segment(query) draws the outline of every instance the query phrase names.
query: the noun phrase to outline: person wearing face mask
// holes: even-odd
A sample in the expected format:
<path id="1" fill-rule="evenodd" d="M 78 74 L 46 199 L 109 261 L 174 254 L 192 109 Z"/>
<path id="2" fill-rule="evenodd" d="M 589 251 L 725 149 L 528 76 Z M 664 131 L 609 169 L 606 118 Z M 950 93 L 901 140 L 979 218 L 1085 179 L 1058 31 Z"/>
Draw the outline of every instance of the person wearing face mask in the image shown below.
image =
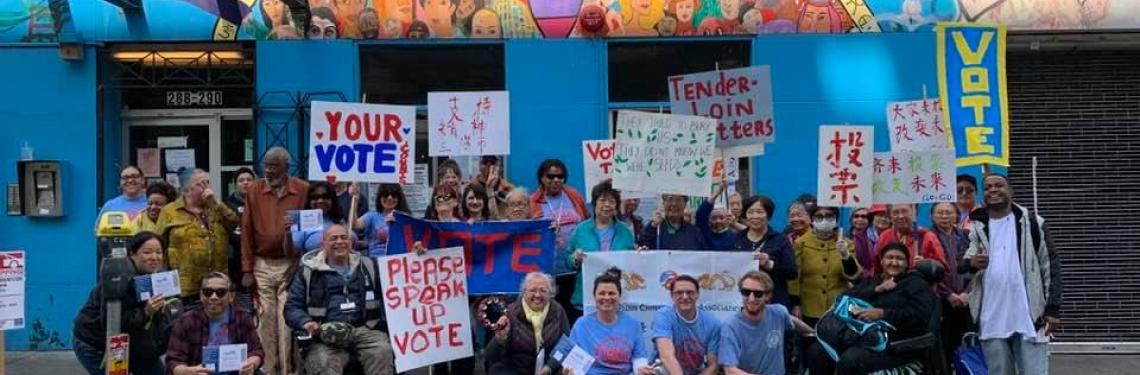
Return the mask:
<path id="1" fill-rule="evenodd" d="M 937 236 L 932 232 L 922 228 L 918 228 L 915 224 L 915 208 L 913 204 L 890 204 L 888 209 L 893 227 L 880 234 L 879 252 L 886 243 L 899 242 L 907 246 L 910 252 L 914 257 L 909 265 L 913 267 L 915 262 L 922 259 L 933 259 L 942 265 L 943 269 L 949 270 L 942 245 Z"/>
<path id="2" fill-rule="evenodd" d="M 167 373 L 159 357 L 166 351 L 168 326 L 171 322 L 166 311 L 166 296 L 158 294 L 144 300 L 139 300 L 132 281 L 123 305 L 121 320 L 122 331 L 130 336 L 129 356 L 131 373 L 138 375 L 161 375 Z M 75 318 L 73 331 L 75 355 L 85 370 L 92 375 L 104 375 L 106 347 L 106 307 L 102 293 L 103 285 L 98 282 L 91 291 L 88 299 Z M 134 235 L 127 248 L 135 275 L 148 275 L 160 271 L 163 263 L 162 258 L 166 248 L 162 238 L 153 232 L 143 231 Z"/>
<path id="3" fill-rule="evenodd" d="M 725 192 L 726 180 L 722 178 L 715 188 L 712 196 L 703 200 L 695 215 L 695 225 L 701 230 L 706 242 L 711 250 L 733 250 L 739 235 L 739 231 L 735 229 L 734 225 L 736 221 L 729 211 L 723 208 L 715 208 L 714 203 Z"/>
<path id="4" fill-rule="evenodd" d="M 818 207 L 812 214 L 812 229 L 793 244 L 796 262 L 799 267 L 799 275 L 789 283 L 789 289 L 794 307 L 793 314 L 800 317 L 810 325 L 814 326 L 839 295 L 847 289 L 850 283 L 859 279 L 862 274 L 862 269 L 853 253 L 854 249 L 850 241 L 842 236 L 842 231 L 837 228 L 838 209 L 834 207 Z"/>
<path id="5" fill-rule="evenodd" d="M 782 305 L 788 307 L 792 305 L 788 290 L 788 281 L 795 278 L 798 273 L 797 263 L 795 259 L 795 253 L 791 245 L 782 234 L 771 227 L 770 220 L 775 207 L 771 199 L 765 196 L 751 196 L 742 203 L 747 227 L 746 231 L 739 233 L 734 244 L 734 250 L 752 252 L 759 265 L 760 270 L 766 272 L 773 281 L 773 288 L 768 302 Z"/>
<path id="6" fill-rule="evenodd" d="M 195 287 L 204 275 L 210 272 L 228 272 L 227 253 L 230 232 L 239 224 L 240 217 L 220 200 L 210 186 L 208 173 L 201 169 L 180 171 L 182 191 L 181 197 L 163 208 L 160 213 L 158 223 L 159 233 L 168 240 L 169 247 L 167 260 L 171 269 L 178 270 L 182 291 L 182 298 L 185 306 L 190 306 L 200 301 Z"/>
<path id="7" fill-rule="evenodd" d="M 163 207 L 177 198 L 177 191 L 170 185 L 164 182 L 160 182 L 147 188 L 147 207 L 145 212 L 137 217 L 135 223 L 137 232 L 149 231 L 152 232 L 158 232 L 157 221 Z"/>
<path id="8" fill-rule="evenodd" d="M 655 212 L 649 224 L 643 228 L 637 242 L 640 249 L 667 250 L 703 250 L 708 249 L 704 236 L 699 228 L 685 218 L 685 210 L 688 200 L 687 196 L 672 194 L 663 194 L 660 199 L 663 206 L 663 211 Z"/>
<path id="9" fill-rule="evenodd" d="M 894 327 L 889 336 L 891 343 L 924 335 L 930 331 L 930 322 L 937 300 L 926 279 L 917 272 L 908 270 L 911 258 L 909 249 L 898 241 L 885 244 L 878 255 L 874 277 L 864 279 L 843 294 L 869 302 L 874 307 L 852 311 L 852 316 L 865 321 L 886 321 Z M 851 347 L 838 354 L 839 360 L 834 360 L 818 343 L 808 349 L 807 356 L 811 374 L 864 374 L 897 367 L 922 357 L 925 351 L 900 352 L 889 348 L 883 351 L 873 351 L 864 347 Z"/>
<path id="10" fill-rule="evenodd" d="M 591 198 L 595 213 L 594 218 L 586 220 L 579 224 L 571 236 L 570 241 L 570 248 L 575 250 L 567 260 L 572 269 L 579 270 L 588 253 L 597 252 L 620 251 L 633 250 L 635 246 L 633 233 L 626 225 L 616 224 L 617 202 L 621 201 L 620 193 L 613 189 L 610 181 L 606 180 L 594 187 L 591 192 Z M 572 322 L 580 316 L 583 304 L 583 295 L 580 287 L 583 283 L 581 272 L 578 271 L 571 300 L 574 309 L 569 312 Z"/>

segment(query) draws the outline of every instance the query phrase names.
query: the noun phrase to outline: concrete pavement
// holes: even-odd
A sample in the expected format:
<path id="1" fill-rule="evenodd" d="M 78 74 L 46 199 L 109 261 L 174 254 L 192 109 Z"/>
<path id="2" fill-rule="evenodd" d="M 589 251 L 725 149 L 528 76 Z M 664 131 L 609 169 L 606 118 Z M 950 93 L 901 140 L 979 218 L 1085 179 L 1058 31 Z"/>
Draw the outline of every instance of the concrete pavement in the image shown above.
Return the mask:
<path id="1" fill-rule="evenodd" d="M 1051 373 L 1057 375 L 1111 375 L 1140 373 L 1140 355 L 1088 355 L 1058 354 L 1051 357 Z M 55 352 L 8 352 L 5 363 L 8 375 L 54 375 L 77 374 L 82 375 L 84 372 L 71 351 L 57 351 Z"/>

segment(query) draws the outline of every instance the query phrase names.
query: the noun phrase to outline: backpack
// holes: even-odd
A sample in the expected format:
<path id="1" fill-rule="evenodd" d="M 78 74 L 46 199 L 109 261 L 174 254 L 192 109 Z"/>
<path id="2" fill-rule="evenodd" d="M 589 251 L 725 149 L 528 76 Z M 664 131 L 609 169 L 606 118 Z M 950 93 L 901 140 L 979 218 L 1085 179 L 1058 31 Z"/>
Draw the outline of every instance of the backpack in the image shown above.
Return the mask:
<path id="1" fill-rule="evenodd" d="M 870 303 L 860 299 L 844 295 L 821 317 L 816 326 L 816 337 L 824 350 L 834 361 L 838 361 L 841 353 L 852 347 L 863 347 L 876 352 L 882 352 L 887 348 L 888 340 L 887 331 L 895 328 L 884 320 L 868 322 L 857 319 L 851 315 L 851 309 L 869 309 L 873 307 Z"/>

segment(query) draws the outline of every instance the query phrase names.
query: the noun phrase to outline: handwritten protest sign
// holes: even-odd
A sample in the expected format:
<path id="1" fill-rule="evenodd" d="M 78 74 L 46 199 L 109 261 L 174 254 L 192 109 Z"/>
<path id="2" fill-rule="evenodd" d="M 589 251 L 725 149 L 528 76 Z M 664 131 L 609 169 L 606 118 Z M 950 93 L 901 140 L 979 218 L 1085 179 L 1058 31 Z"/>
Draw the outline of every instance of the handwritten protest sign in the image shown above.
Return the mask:
<path id="1" fill-rule="evenodd" d="M 872 196 L 873 172 L 874 128 L 870 126 L 820 126 L 820 132 L 818 161 L 819 159 L 817 194 L 820 206 L 845 207 L 865 207 L 871 205 Z"/>
<path id="2" fill-rule="evenodd" d="M 396 371 L 401 372 L 441 362 L 473 356 L 473 351 L 466 279 L 468 267 L 460 247 L 453 247 L 445 249 L 430 250 L 423 255 L 410 254 L 394 255 L 381 258 L 378 266 L 381 279 L 385 287 L 383 295 L 391 345 L 395 352 Z"/>
<path id="3" fill-rule="evenodd" d="M 510 149 L 509 94 L 505 91 L 486 91 L 482 92 L 428 92 L 428 114 L 429 156 L 491 155 L 509 155 Z"/>
<path id="4" fill-rule="evenodd" d="M 647 193 L 676 194 L 705 197 L 709 195 L 714 157 L 714 143 L 716 120 L 693 116 L 657 114 L 633 111 L 619 111 L 618 115 L 613 177 L 615 189 Z"/>
<path id="5" fill-rule="evenodd" d="M 421 241 L 426 248 L 438 248 L 461 246 L 468 261 L 471 294 L 518 293 L 518 287 L 527 273 L 536 271 L 553 272 L 555 257 L 555 233 L 550 230 L 550 220 L 468 223 L 427 221 L 396 213 L 394 223 L 390 226 L 388 248 L 389 255 L 411 252 L 414 242 Z"/>
<path id="6" fill-rule="evenodd" d="M 874 168 L 875 179 L 872 189 L 875 203 L 919 203 L 956 202 L 956 184 L 954 183 L 956 168 L 953 163 L 954 151 L 950 149 L 933 149 L 924 151 L 902 151 L 887 153 L 875 153 Z"/>
<path id="7" fill-rule="evenodd" d="M 723 149 L 731 156 L 750 156 L 763 151 L 754 147 L 742 147 L 774 142 L 773 108 L 770 69 L 767 65 L 725 70 L 720 70 L 684 75 L 672 76 L 668 78 L 672 114 L 705 116 L 718 119 L 716 147 Z"/>
<path id="8" fill-rule="evenodd" d="M 921 100 L 900 102 L 892 102 L 887 105 L 888 128 L 892 151 L 919 151 L 933 149 L 948 149 L 947 138 L 948 131 L 944 121 L 940 100 L 936 99 Z"/>
<path id="9" fill-rule="evenodd" d="M 308 175 L 309 180 L 320 180 L 391 183 L 414 183 L 415 139 L 415 106 L 402 106 L 314 101 L 311 107 L 312 119 L 310 126 L 310 139 Z"/>
<path id="10" fill-rule="evenodd" d="M 739 312 L 742 306 L 739 290 L 740 277 L 746 273 L 757 269 L 758 263 L 748 252 L 652 251 L 640 252 L 595 252 L 585 258 L 582 268 L 583 275 L 597 275 L 614 266 L 622 270 L 622 309 L 647 326 L 651 324 L 656 311 L 661 308 L 671 308 L 670 286 L 675 277 L 684 274 L 698 279 L 700 291 L 699 308 L 723 320 Z M 584 298 L 584 310 L 588 313 L 595 311 L 594 298 Z M 583 277 L 583 290 L 592 291 L 594 277 Z M 646 329 L 643 333 L 648 343 L 652 332 Z"/>
<path id="11" fill-rule="evenodd" d="M 26 268 L 25 255 L 24 251 L 6 251 L 0 253 L 0 330 L 24 329 L 25 325 L 25 288 Z"/>
<path id="12" fill-rule="evenodd" d="M 937 70 L 944 117 L 951 127 L 947 139 L 949 148 L 956 149 L 956 166 L 987 164 L 1009 166 L 1009 126 L 1006 82 L 1006 28 L 1002 25 L 955 23 L 940 23 L 936 26 Z"/>
<path id="13" fill-rule="evenodd" d="M 611 177 L 613 166 L 613 158 L 615 150 L 615 142 L 612 140 L 588 140 L 583 142 L 583 159 L 585 188 L 589 190 L 606 179 Z"/>

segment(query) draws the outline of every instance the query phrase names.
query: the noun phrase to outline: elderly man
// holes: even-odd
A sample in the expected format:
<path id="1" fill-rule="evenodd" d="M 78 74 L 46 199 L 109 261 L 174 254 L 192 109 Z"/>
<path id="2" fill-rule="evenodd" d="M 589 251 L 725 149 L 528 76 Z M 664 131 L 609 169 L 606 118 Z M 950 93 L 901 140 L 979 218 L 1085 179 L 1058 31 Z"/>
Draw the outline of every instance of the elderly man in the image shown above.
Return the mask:
<path id="1" fill-rule="evenodd" d="M 287 231 L 291 220 L 287 218 L 287 211 L 302 209 L 308 194 L 308 183 L 288 175 L 291 157 L 286 149 L 275 147 L 266 152 L 262 164 L 265 178 L 252 183 L 247 187 L 246 204 L 241 223 L 243 286 L 248 287 L 256 283 L 260 303 L 258 334 L 265 347 L 265 371 L 274 374 L 288 374 L 291 340 L 288 328 L 281 317 L 286 296 L 287 272 L 297 261 L 297 256 L 288 245 Z"/>
<path id="2" fill-rule="evenodd" d="M 382 294 L 375 262 L 370 258 L 361 256 L 352 249 L 352 236 L 344 226 L 337 224 L 328 227 L 324 232 L 321 250 L 308 253 L 302 259 L 302 269 L 296 273 L 289 289 L 289 297 L 285 307 L 285 320 L 292 329 L 307 331 L 314 340 L 305 362 L 306 372 L 310 374 L 341 374 L 350 357 L 359 358 L 366 374 L 395 374 L 394 354 L 385 331 L 383 308 L 378 297 Z"/>
<path id="3" fill-rule="evenodd" d="M 720 322 L 710 313 L 698 309 L 699 291 L 698 281 L 690 275 L 680 275 L 668 283 L 673 303 L 671 307 L 660 308 L 656 313 L 652 325 L 652 337 L 664 367 L 670 375 L 718 374 L 717 355 L 720 331 Z"/>
<path id="4" fill-rule="evenodd" d="M 685 219 L 685 209 L 689 198 L 683 195 L 665 194 L 660 197 L 664 210 L 656 212 L 648 225 L 644 227 L 637 241 L 639 248 L 648 249 L 671 250 L 708 250 L 704 236 L 699 228 Z"/>
<path id="5" fill-rule="evenodd" d="M 254 319 L 249 312 L 233 305 L 234 296 L 232 283 L 227 275 L 221 272 L 211 272 L 202 279 L 200 294 L 202 302 L 200 306 L 188 310 L 176 321 L 171 331 L 165 361 L 168 371 L 174 375 L 187 375 L 210 374 L 216 372 L 203 363 L 203 348 L 225 345 L 247 344 L 247 357 L 244 361 L 240 371 L 241 375 L 254 374 L 261 364 L 264 354 L 255 327 Z"/>
<path id="6" fill-rule="evenodd" d="M 552 300 L 555 290 L 555 279 L 547 273 L 533 272 L 526 275 L 521 288 L 521 298 L 507 306 L 506 310 L 493 327 L 494 334 L 486 349 L 487 360 L 491 365 L 487 373 L 491 375 L 518 375 L 534 373 L 537 352 L 543 348 L 548 357 L 554 352 L 553 348 L 562 337 L 569 334 L 570 326 L 566 312 L 558 303 Z M 558 362 L 547 358 L 542 374 L 556 373 Z"/>
<path id="7" fill-rule="evenodd" d="M 1062 301 L 1060 266 L 1056 249 L 1053 245 L 1043 218 L 1012 202 L 1012 194 L 1007 177 L 993 173 L 984 178 L 984 208 L 977 209 L 969 215 L 973 228 L 969 234 L 969 246 L 963 264 L 968 271 L 976 274 L 970 288 L 968 305 L 975 321 L 979 324 L 979 331 L 989 373 L 996 375 L 1017 374 L 1048 374 L 1048 344 L 1050 335 L 1060 323 L 1060 309 Z"/>

